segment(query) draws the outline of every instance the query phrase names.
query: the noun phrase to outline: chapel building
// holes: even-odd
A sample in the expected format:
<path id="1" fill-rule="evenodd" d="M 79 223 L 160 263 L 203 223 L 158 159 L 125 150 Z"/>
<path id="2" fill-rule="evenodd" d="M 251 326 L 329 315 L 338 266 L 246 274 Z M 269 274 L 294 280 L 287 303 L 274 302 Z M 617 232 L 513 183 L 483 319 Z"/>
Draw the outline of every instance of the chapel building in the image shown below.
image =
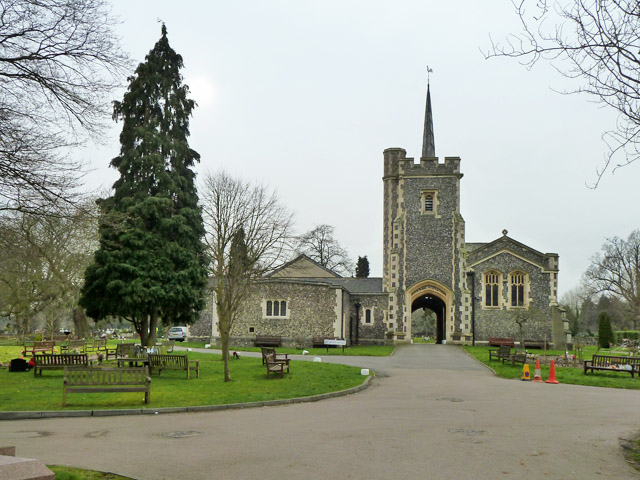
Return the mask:
<path id="1" fill-rule="evenodd" d="M 323 267 L 303 254 L 258 282 L 250 298 L 245 301 L 232 330 L 232 345 L 253 345 L 257 336 L 280 336 L 283 345 L 303 347 L 318 344 L 325 338 L 345 339 L 348 344 L 379 344 L 409 340 L 412 336 L 412 312 L 428 311 L 435 313 L 434 337 L 437 343 L 467 343 L 487 341 L 491 337 L 519 337 L 521 324 L 524 338 L 537 341 L 552 338 L 552 317 L 560 317 L 557 300 L 558 278 L 558 254 L 542 253 L 509 237 L 506 230 L 494 241 L 482 243 L 466 243 L 465 223 L 460 211 L 461 161 L 459 157 L 436 158 L 430 90 L 428 86 L 427 92 L 422 154 L 419 162 L 407 157 L 404 148 L 389 148 L 383 152 L 383 278 L 347 278 Z M 215 311 L 211 303 L 207 321 L 195 326 L 197 330 L 209 331 L 213 342 L 220 343 Z"/>

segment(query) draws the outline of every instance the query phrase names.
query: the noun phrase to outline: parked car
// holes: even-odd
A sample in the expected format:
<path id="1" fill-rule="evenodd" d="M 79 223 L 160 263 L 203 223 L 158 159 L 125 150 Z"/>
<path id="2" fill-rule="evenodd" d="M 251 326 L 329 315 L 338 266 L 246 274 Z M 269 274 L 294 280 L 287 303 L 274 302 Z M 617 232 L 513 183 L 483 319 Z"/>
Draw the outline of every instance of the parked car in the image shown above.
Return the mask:
<path id="1" fill-rule="evenodd" d="M 186 340 L 187 336 L 187 327 L 183 326 L 176 326 L 171 328 L 168 332 L 167 337 L 168 340 L 173 340 L 182 342 Z"/>

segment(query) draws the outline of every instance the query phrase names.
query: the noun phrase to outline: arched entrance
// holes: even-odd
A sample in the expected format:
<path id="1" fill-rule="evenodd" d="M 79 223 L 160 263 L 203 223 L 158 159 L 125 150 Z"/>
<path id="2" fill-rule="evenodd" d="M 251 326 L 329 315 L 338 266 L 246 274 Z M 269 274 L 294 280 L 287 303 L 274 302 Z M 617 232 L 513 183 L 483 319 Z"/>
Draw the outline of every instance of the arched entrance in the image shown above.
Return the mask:
<path id="1" fill-rule="evenodd" d="M 420 309 L 424 309 L 431 310 L 436 316 L 435 328 L 436 332 L 436 343 L 441 344 L 446 337 L 447 312 L 450 311 L 449 307 L 451 299 L 451 294 L 447 288 L 433 281 L 425 281 L 417 285 L 409 291 L 409 297 L 411 302 L 410 309 L 412 313 Z"/>

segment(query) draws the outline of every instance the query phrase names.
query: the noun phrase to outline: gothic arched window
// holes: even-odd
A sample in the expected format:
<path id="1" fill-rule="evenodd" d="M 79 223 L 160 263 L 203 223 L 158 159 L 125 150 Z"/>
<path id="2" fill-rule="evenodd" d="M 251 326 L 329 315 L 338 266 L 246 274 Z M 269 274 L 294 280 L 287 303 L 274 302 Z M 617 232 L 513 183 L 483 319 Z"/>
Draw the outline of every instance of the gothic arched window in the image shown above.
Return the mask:
<path id="1" fill-rule="evenodd" d="M 501 273 L 494 271 L 490 271 L 484 274 L 485 292 L 485 306 L 490 307 L 497 307 L 500 305 L 499 301 L 500 285 Z"/>
<path id="2" fill-rule="evenodd" d="M 524 298 L 526 278 L 526 274 L 518 271 L 510 274 L 510 287 L 511 307 L 521 307 L 525 306 L 525 300 Z"/>

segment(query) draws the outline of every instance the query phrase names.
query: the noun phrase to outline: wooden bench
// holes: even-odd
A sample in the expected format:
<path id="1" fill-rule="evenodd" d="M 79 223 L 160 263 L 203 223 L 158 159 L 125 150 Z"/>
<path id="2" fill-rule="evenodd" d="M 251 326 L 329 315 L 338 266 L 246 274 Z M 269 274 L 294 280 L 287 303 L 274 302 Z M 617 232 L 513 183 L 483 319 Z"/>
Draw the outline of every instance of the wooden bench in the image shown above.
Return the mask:
<path id="1" fill-rule="evenodd" d="M 33 345 L 29 345 L 25 344 L 23 347 L 23 353 L 22 351 L 23 356 L 29 353 L 33 356 L 39 353 L 49 353 L 53 354 L 55 350 L 54 350 L 56 343 L 55 341 L 34 341 Z"/>
<path id="2" fill-rule="evenodd" d="M 86 340 L 68 340 L 66 343 L 60 346 L 61 351 L 73 352 L 75 349 L 76 353 L 86 353 Z"/>
<path id="3" fill-rule="evenodd" d="M 504 346 L 515 347 L 515 343 L 513 338 L 503 337 L 490 337 L 489 340 L 489 346 L 495 346 L 499 347 L 500 346 Z"/>
<path id="4" fill-rule="evenodd" d="M 640 374 L 640 357 L 612 356 L 594 354 L 592 360 L 584 360 L 584 373 L 587 374 L 590 369 L 592 374 L 596 370 L 624 373 L 630 373 L 633 378 L 636 372 Z M 624 368 L 627 366 L 631 368 Z"/>
<path id="5" fill-rule="evenodd" d="M 339 338 L 337 337 L 326 337 L 318 336 L 312 338 L 312 347 L 314 348 L 335 347 L 337 347 L 335 345 L 329 346 L 325 345 L 324 340 L 339 340 Z"/>
<path id="6" fill-rule="evenodd" d="M 529 349 L 549 349 L 549 343 L 544 341 L 545 340 L 526 340 L 525 338 L 524 343 L 524 348 Z"/>
<path id="7" fill-rule="evenodd" d="M 500 360 L 504 363 L 505 358 L 508 359 L 511 355 L 511 347 L 507 345 L 502 345 L 497 349 L 489 350 L 489 359 L 490 361 L 495 358 L 496 360 Z"/>
<path id="8" fill-rule="evenodd" d="M 66 397 L 67 393 L 100 393 L 133 392 L 145 392 L 145 404 L 150 403 L 150 386 L 151 380 L 146 367 L 124 368 L 85 368 L 65 367 L 64 372 L 63 397 L 62 406 L 66 407 Z"/>
<path id="9" fill-rule="evenodd" d="M 187 380 L 190 376 L 190 371 L 194 371 L 196 375 L 196 378 L 199 378 L 199 361 L 189 361 L 187 355 L 149 354 L 148 357 L 150 373 L 157 368 L 159 376 L 162 370 L 185 370 L 187 373 Z"/>
<path id="10" fill-rule="evenodd" d="M 281 336 L 256 336 L 253 344 L 257 347 L 261 346 L 270 347 L 281 347 Z"/>
<path id="11" fill-rule="evenodd" d="M 89 366 L 88 354 L 40 354 L 33 356 L 34 362 L 34 377 L 38 376 L 42 376 L 42 371 L 47 370 L 62 369 L 69 366 L 85 367 Z"/>
<path id="12" fill-rule="evenodd" d="M 109 360 L 110 356 L 115 358 L 128 357 L 132 357 L 133 355 L 134 343 L 120 343 L 122 344 L 117 344 L 115 349 L 107 349 L 106 359 Z"/>
<path id="13" fill-rule="evenodd" d="M 107 339 L 94 339 L 92 342 L 87 344 L 84 350 L 88 353 L 98 354 L 101 353 L 107 358 L 111 355 L 115 353 L 115 349 L 111 348 L 112 349 L 108 348 L 107 343 Z"/>
<path id="14" fill-rule="evenodd" d="M 164 349 L 164 353 L 172 353 L 174 350 L 175 340 L 164 340 L 157 346 Z"/>
<path id="15" fill-rule="evenodd" d="M 265 357 L 270 354 L 274 354 L 276 360 L 288 360 L 288 354 L 278 354 L 275 350 L 275 348 L 269 347 L 261 347 L 262 361 L 263 366 L 265 363 Z"/>
<path id="16" fill-rule="evenodd" d="M 265 356 L 265 363 L 267 371 L 267 378 L 271 372 L 275 374 L 280 373 L 281 378 L 283 378 L 285 372 L 288 373 L 289 371 L 289 359 L 281 359 L 277 360 L 274 352 Z"/>
<path id="17" fill-rule="evenodd" d="M 516 363 L 525 364 L 527 363 L 527 355 L 525 351 L 516 351 L 516 352 L 512 354 L 508 358 L 502 359 L 504 364 L 505 360 L 509 360 L 510 361 L 512 366 L 515 366 Z"/>

